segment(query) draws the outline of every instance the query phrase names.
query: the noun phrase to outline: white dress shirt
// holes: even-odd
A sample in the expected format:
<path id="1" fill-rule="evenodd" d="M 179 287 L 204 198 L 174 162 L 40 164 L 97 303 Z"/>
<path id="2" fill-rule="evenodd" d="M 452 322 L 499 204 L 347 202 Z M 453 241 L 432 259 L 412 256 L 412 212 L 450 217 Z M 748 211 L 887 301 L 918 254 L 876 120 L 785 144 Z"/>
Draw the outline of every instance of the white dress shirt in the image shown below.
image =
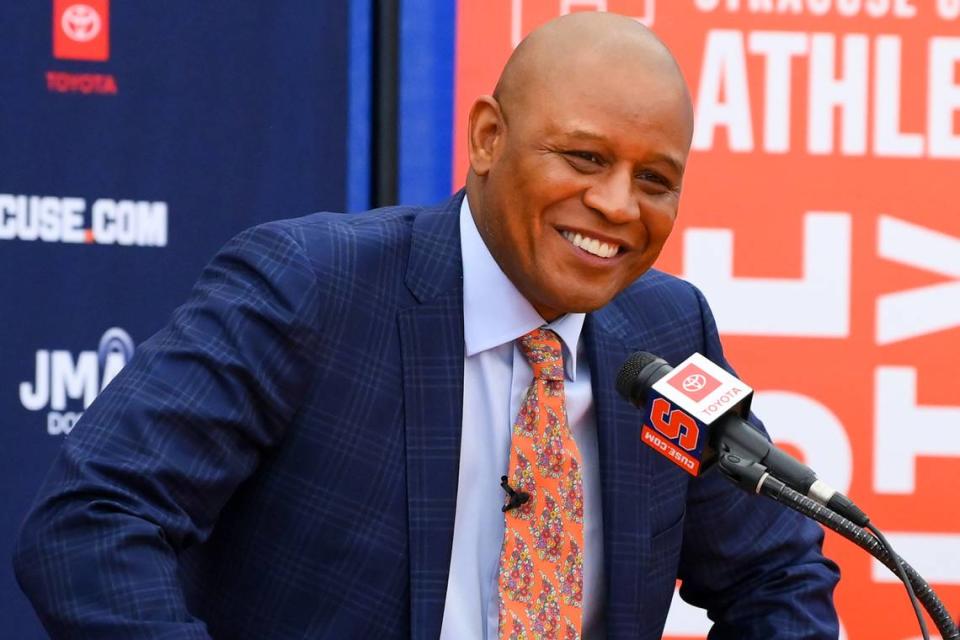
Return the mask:
<path id="1" fill-rule="evenodd" d="M 499 483 L 501 476 L 508 474 L 511 430 L 524 395 L 534 376 L 531 368 L 515 341 L 529 331 L 544 325 L 559 334 L 563 347 L 565 370 L 565 395 L 568 421 L 582 457 L 584 501 L 584 532 L 583 639 L 594 640 L 604 637 L 603 604 L 604 592 L 602 520 L 597 436 L 589 367 L 580 338 L 585 314 L 567 314 L 547 324 L 501 270 L 480 237 L 465 196 L 460 213 L 460 225 L 463 268 L 465 352 L 462 429 L 456 511 L 451 561 L 440 640 L 498 640 L 498 565 L 504 534 L 504 492 Z"/>

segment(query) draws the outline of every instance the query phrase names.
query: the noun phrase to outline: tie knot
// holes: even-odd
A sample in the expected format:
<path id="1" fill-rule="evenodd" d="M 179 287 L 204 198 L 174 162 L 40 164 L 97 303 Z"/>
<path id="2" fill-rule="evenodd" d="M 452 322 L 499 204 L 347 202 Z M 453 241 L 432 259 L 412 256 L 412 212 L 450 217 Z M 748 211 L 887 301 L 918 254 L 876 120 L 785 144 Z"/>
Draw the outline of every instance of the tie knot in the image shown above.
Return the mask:
<path id="1" fill-rule="evenodd" d="M 560 341 L 557 335 L 551 330 L 538 328 L 521 337 L 520 342 L 521 350 L 533 368 L 534 378 L 548 380 L 563 380 L 564 376 L 563 358 Z"/>

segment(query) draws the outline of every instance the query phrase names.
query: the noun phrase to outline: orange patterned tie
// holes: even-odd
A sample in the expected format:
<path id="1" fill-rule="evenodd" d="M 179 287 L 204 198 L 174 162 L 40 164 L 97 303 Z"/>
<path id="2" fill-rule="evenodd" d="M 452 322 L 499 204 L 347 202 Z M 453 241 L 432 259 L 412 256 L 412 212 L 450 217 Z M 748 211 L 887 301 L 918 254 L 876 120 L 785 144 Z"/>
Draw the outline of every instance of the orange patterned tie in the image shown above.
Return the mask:
<path id="1" fill-rule="evenodd" d="M 520 338 L 520 347 L 534 370 L 534 380 L 524 399 L 513 427 L 509 465 L 509 491 L 528 494 L 526 503 L 513 497 L 505 507 L 505 534 L 499 566 L 499 639 L 504 640 L 571 640 L 580 638 L 582 619 L 583 550 L 583 497 L 580 454 L 567 423 L 564 395 L 564 371 L 561 347 L 558 337 L 551 330 L 537 329 Z"/>

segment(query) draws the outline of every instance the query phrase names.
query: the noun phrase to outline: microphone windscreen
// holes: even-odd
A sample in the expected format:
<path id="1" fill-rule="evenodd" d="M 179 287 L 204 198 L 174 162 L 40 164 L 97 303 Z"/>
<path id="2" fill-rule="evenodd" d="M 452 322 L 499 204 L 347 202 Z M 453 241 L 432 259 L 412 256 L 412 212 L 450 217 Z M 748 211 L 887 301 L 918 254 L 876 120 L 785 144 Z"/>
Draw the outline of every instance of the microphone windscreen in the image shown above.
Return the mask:
<path id="1" fill-rule="evenodd" d="M 617 376 L 616 387 L 621 396 L 627 400 L 639 406 L 643 404 L 647 389 L 651 386 L 661 377 L 670 371 L 670 367 L 664 360 L 648 352 L 640 351 L 634 353 L 624 362 Z"/>

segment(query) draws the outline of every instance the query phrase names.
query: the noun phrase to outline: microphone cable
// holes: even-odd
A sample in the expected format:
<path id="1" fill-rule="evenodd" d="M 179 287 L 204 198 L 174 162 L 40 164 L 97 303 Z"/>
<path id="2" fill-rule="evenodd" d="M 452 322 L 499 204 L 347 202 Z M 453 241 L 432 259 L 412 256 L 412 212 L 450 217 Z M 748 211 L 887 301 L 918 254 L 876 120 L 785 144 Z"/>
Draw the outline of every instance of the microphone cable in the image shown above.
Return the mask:
<path id="1" fill-rule="evenodd" d="M 929 632 L 924 618 L 920 609 L 920 605 L 916 596 L 912 585 L 903 566 L 905 562 L 899 555 L 895 553 L 889 542 L 879 529 L 872 522 L 868 522 L 865 526 L 879 541 L 894 561 L 896 568 L 896 573 L 904 584 L 921 629 L 923 640 L 929 640 Z"/>
<path id="2" fill-rule="evenodd" d="M 818 522 L 864 549 L 901 578 L 906 587 L 922 630 L 924 640 L 929 640 L 929 631 L 915 600 L 919 599 L 935 624 L 943 640 L 960 640 L 960 631 L 942 602 L 927 582 L 908 563 L 895 553 L 883 535 L 876 527 L 868 523 L 867 530 L 790 487 L 767 472 L 763 465 L 732 455 L 722 455 L 718 465 L 723 474 L 740 487 L 768 497 Z"/>

